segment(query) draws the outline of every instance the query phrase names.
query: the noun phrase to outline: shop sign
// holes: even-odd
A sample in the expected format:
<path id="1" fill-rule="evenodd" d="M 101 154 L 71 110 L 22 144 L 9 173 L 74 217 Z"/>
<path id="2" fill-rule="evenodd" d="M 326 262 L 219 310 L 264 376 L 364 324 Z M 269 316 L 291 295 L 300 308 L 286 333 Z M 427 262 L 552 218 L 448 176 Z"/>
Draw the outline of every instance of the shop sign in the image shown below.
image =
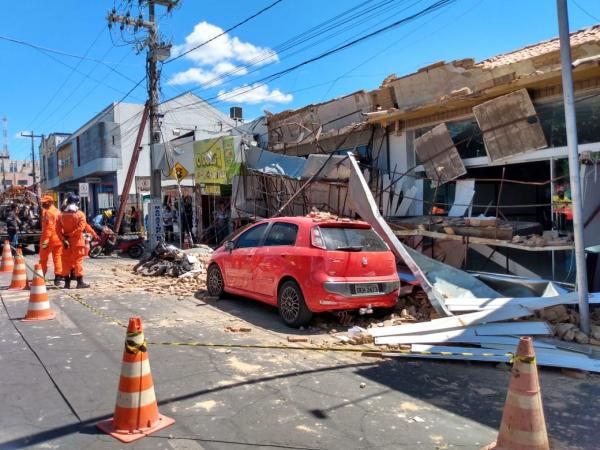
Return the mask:
<path id="1" fill-rule="evenodd" d="M 234 137 L 228 136 L 194 142 L 195 167 L 194 170 L 196 184 L 230 184 L 233 176 L 238 174 L 240 165 L 235 159 Z"/>

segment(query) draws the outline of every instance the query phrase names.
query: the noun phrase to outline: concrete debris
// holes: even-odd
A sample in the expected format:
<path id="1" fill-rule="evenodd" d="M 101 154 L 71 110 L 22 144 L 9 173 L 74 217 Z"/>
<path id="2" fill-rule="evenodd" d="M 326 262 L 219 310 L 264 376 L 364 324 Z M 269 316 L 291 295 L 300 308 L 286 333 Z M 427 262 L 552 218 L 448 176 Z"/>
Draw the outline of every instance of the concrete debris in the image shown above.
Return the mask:
<path id="1" fill-rule="evenodd" d="M 251 328 L 247 327 L 227 326 L 225 329 L 225 331 L 229 332 L 233 332 L 235 333 L 240 332 L 245 333 L 250 332 L 253 330 Z"/>
<path id="2" fill-rule="evenodd" d="M 138 264 L 133 268 L 133 272 L 145 276 L 159 277 L 164 276 L 172 277 L 191 276 L 190 274 L 203 273 L 210 258 L 212 251 L 209 254 L 208 247 L 204 248 L 200 251 L 193 250 L 195 254 L 190 254 L 171 245 L 159 243 L 149 256 L 142 258 Z"/>
<path id="3" fill-rule="evenodd" d="M 307 337 L 299 336 L 288 336 L 287 339 L 288 342 L 295 343 L 308 342 L 309 339 Z"/>

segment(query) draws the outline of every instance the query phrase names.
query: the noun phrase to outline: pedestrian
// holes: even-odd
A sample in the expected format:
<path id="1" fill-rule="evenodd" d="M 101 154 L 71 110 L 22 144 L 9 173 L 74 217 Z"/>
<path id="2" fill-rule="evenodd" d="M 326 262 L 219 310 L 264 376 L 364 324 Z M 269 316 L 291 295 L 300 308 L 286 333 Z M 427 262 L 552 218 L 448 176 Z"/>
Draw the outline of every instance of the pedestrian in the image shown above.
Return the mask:
<path id="1" fill-rule="evenodd" d="M 173 212 L 171 206 L 167 204 L 163 213 L 163 222 L 165 238 L 165 241 L 168 242 L 172 241 L 174 237 L 173 216 Z"/>
<path id="2" fill-rule="evenodd" d="M 60 213 L 54 204 L 54 198 L 49 195 L 44 195 L 41 200 L 42 210 L 42 230 L 40 240 L 39 261 L 45 276 L 48 270 L 48 259 L 51 254 L 52 256 L 55 277 L 54 282 L 55 286 L 59 286 L 64 279 L 63 276 L 62 259 L 63 245 L 57 234 L 57 225 Z"/>
<path id="3" fill-rule="evenodd" d="M 191 196 L 187 196 L 184 198 L 183 207 L 181 213 L 181 217 L 182 233 L 192 233 L 193 229 L 193 207 L 192 200 Z"/>
<path id="4" fill-rule="evenodd" d="M 73 193 L 69 193 L 67 197 L 67 205 L 64 211 L 60 214 L 57 229 L 57 233 L 64 246 L 63 255 L 63 274 L 65 281 L 64 289 L 69 289 L 72 280 L 76 279 L 77 283 L 76 288 L 87 288 L 91 286 L 83 281 L 83 260 L 86 254 L 85 241 L 83 234 L 86 229 L 87 224 L 84 213 L 79 210 L 79 197 Z"/>
<path id="5" fill-rule="evenodd" d="M 18 234 L 21 225 L 21 221 L 18 216 L 18 209 L 17 205 L 13 203 L 9 207 L 9 212 L 6 219 L 7 231 L 10 243 L 10 244 L 15 252 L 18 245 Z"/>
<path id="6" fill-rule="evenodd" d="M 131 206 L 130 221 L 130 231 L 133 233 L 137 232 L 137 226 L 139 219 L 139 211 L 136 210 L 135 206 Z"/>

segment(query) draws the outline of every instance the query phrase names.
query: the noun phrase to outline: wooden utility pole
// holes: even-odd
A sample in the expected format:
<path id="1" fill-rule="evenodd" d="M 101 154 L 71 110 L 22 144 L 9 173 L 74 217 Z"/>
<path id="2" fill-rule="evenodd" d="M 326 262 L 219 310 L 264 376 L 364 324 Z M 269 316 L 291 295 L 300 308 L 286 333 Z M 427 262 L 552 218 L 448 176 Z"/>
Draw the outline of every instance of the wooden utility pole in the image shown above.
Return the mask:
<path id="1" fill-rule="evenodd" d="M 144 20 L 141 14 L 136 19 L 129 14 L 119 16 L 114 8 L 107 18 L 110 27 L 116 23 L 120 23 L 122 29 L 127 26 L 133 27 L 134 31 L 140 28 L 145 28 L 149 32 L 142 46 L 147 48 L 147 78 L 149 113 L 150 117 L 149 126 L 151 195 L 152 199 L 149 217 L 150 221 L 148 233 L 151 248 L 154 248 L 157 243 L 163 239 L 162 227 L 161 172 L 159 168 L 155 147 L 161 140 L 158 105 L 159 105 L 159 88 L 160 74 L 157 67 L 157 62 L 169 59 L 171 44 L 158 41 L 158 27 L 155 20 L 155 9 L 156 5 L 164 6 L 169 11 L 179 4 L 179 0 L 147 0 L 148 20 Z M 123 192 L 122 196 L 128 196 L 130 192 Z"/>

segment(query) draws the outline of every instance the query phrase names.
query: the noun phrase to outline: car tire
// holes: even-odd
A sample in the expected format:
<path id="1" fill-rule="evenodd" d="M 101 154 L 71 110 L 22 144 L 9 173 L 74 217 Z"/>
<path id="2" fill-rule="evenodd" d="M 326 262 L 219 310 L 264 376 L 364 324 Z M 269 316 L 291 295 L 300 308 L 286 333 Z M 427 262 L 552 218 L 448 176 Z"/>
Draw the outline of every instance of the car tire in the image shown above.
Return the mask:
<path id="1" fill-rule="evenodd" d="M 137 245 L 130 247 L 127 251 L 128 256 L 133 259 L 138 259 L 142 257 L 144 253 L 145 249 L 142 245 Z"/>
<path id="2" fill-rule="evenodd" d="M 224 281 L 223 276 L 219 267 L 217 264 L 213 264 L 208 268 L 207 275 L 207 290 L 210 296 L 220 298 L 224 295 Z"/>
<path id="3" fill-rule="evenodd" d="M 312 318 L 312 313 L 308 308 L 305 302 L 304 297 L 298 283 L 292 280 L 290 280 L 283 283 L 279 289 L 278 294 L 278 308 L 279 314 L 282 319 L 288 326 L 296 328 L 308 324 Z"/>

